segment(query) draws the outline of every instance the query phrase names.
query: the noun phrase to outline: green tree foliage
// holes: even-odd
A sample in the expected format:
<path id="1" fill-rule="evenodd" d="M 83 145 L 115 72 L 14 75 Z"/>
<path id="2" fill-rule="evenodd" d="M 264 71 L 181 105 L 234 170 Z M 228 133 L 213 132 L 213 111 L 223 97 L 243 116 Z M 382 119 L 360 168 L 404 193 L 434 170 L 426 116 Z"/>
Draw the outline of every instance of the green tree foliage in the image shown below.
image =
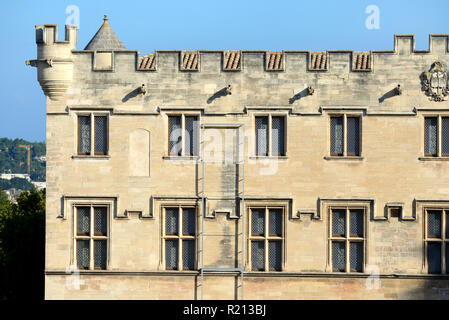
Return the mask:
<path id="1" fill-rule="evenodd" d="M 9 204 L 9 202 L 7 194 L 3 191 L 1 187 L 0 188 L 0 211 Z"/>
<path id="2" fill-rule="evenodd" d="M 0 207 L 0 301 L 2 298 L 11 299 L 23 299 L 32 300 L 43 299 L 44 293 L 45 230 L 45 190 L 40 191 L 33 190 L 22 192 L 17 199 L 17 203 L 8 202 L 6 206 Z"/>
<path id="3" fill-rule="evenodd" d="M 7 190 L 11 188 L 13 188 L 23 190 L 30 190 L 34 188 L 34 185 L 27 180 L 26 179 L 18 178 L 13 178 L 10 180 L 4 179 L 0 179 L 0 186 L 3 190 Z"/>
<path id="4" fill-rule="evenodd" d="M 0 138 L 0 173 L 27 173 L 27 150 L 18 146 L 20 145 L 31 145 L 31 167 L 30 176 L 33 181 L 45 181 L 45 171 L 46 165 L 45 161 L 41 161 L 35 158 L 46 155 L 46 146 L 44 142 L 31 142 L 21 139 L 16 139 L 12 140 L 7 138 Z"/>

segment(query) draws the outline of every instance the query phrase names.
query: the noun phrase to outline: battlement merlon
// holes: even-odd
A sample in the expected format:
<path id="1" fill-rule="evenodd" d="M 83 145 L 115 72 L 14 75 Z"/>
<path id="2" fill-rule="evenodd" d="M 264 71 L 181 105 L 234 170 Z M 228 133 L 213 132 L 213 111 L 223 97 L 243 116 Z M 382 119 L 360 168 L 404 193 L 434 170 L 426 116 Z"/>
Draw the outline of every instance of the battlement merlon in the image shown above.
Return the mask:
<path id="1" fill-rule="evenodd" d="M 77 38 L 77 27 L 72 25 L 65 25 L 65 41 L 58 40 L 58 32 L 56 24 L 48 24 L 44 25 L 36 25 L 37 60 L 27 60 L 26 64 L 32 66 L 37 67 L 37 78 L 45 94 L 52 99 L 59 100 L 63 98 L 72 81 L 73 68 L 72 51 L 76 50 Z"/>
<path id="2" fill-rule="evenodd" d="M 72 49 L 76 49 L 77 39 L 77 26 L 73 25 L 65 25 L 65 40 L 58 40 L 58 28 L 57 24 L 47 24 L 43 25 L 35 25 L 36 35 L 36 44 L 44 44 L 46 45 L 70 43 L 72 45 Z"/>

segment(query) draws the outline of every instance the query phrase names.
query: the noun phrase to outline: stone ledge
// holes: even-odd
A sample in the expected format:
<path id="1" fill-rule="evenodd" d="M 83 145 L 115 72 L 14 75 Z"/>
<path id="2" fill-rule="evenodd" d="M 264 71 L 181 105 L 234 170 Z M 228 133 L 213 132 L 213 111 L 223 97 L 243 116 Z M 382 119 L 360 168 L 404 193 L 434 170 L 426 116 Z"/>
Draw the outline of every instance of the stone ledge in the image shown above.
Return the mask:
<path id="1" fill-rule="evenodd" d="M 287 160 L 288 158 L 288 156 L 249 156 L 248 158 L 251 160 Z"/>
<path id="2" fill-rule="evenodd" d="M 162 159 L 165 160 L 169 160 L 186 161 L 196 161 L 200 159 L 200 157 L 198 156 L 162 156 Z"/>
<path id="3" fill-rule="evenodd" d="M 102 156 L 97 155 L 93 156 L 89 155 L 72 155 L 71 158 L 74 159 L 85 159 L 102 160 L 108 160 L 112 157 L 109 155 L 100 155 Z"/>
<path id="4" fill-rule="evenodd" d="M 244 277 L 259 277 L 274 278 L 278 277 L 317 278 L 367 278 L 374 275 L 367 273 L 354 273 L 320 272 L 285 272 L 281 271 L 277 272 L 244 272 Z M 79 275 L 133 276 L 201 276 L 201 270 L 189 271 L 125 271 L 103 270 L 79 270 Z M 449 274 L 403 274 L 394 273 L 390 274 L 378 274 L 379 278 L 408 279 L 418 279 L 435 280 L 440 279 L 449 281 Z M 44 274 L 49 276 L 58 275 L 64 275 L 69 276 L 73 274 L 73 271 L 67 272 L 64 270 L 46 270 Z M 234 272 L 208 272 L 207 275 L 222 275 L 224 274 L 235 275 L 239 274 L 238 270 Z"/>
<path id="5" fill-rule="evenodd" d="M 364 159 L 364 157 L 358 156 L 324 156 L 323 159 L 328 160 L 344 160 L 359 161 L 363 161 Z"/>
<path id="6" fill-rule="evenodd" d="M 418 157 L 418 160 L 421 161 L 449 161 L 449 157 Z"/>

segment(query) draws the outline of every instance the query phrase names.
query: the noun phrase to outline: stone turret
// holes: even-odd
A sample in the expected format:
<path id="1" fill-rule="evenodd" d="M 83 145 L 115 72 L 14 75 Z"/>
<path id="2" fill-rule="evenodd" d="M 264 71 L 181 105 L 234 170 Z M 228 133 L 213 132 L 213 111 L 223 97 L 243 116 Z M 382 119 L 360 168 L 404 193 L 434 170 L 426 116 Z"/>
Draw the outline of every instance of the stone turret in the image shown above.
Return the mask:
<path id="1" fill-rule="evenodd" d="M 65 94 L 72 81 L 73 66 L 72 55 L 72 50 L 76 50 L 77 38 L 77 26 L 65 25 L 65 41 L 58 40 L 58 34 L 57 25 L 50 24 L 36 26 L 37 60 L 27 60 L 25 64 L 37 67 L 38 71 L 37 76 L 43 91 L 51 100 L 62 100 L 65 96 Z"/>

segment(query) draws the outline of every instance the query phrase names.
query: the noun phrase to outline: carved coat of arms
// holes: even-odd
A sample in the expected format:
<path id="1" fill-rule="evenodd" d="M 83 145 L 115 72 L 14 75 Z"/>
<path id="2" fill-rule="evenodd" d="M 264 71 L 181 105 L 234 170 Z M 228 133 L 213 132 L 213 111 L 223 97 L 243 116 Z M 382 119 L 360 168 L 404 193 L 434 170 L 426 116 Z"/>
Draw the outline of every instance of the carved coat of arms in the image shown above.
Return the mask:
<path id="1" fill-rule="evenodd" d="M 429 96 L 429 100 L 438 101 L 442 101 L 447 100 L 448 91 L 449 87 L 448 78 L 449 74 L 444 68 L 440 61 L 435 61 L 432 65 L 429 71 L 423 73 L 423 89 L 427 92 L 425 93 Z"/>

